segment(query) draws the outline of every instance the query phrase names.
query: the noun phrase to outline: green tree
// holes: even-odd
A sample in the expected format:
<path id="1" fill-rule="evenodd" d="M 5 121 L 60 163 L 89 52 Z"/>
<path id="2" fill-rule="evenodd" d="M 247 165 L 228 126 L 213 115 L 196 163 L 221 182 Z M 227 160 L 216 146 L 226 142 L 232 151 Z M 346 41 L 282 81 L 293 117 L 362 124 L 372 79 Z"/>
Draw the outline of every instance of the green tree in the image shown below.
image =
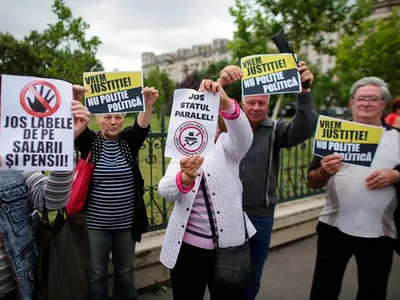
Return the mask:
<path id="1" fill-rule="evenodd" d="M 178 86 L 178 88 L 186 88 L 191 89 L 198 90 L 202 80 L 203 79 L 205 78 L 204 75 L 199 72 L 195 71 L 195 72 L 188 74 L 185 78 Z"/>
<path id="2" fill-rule="evenodd" d="M 7 53 L 4 59 L 0 59 L 0 69 L 1 73 L 20 75 L 29 75 L 62 79 L 75 83 L 82 83 L 82 73 L 86 71 L 99 71 L 103 70 L 102 64 L 96 57 L 97 48 L 101 43 L 98 37 L 86 38 L 86 32 L 90 26 L 80 17 L 74 18 L 71 9 L 66 6 L 64 0 L 55 0 L 52 6 L 52 11 L 57 17 L 57 22 L 49 25 L 43 32 L 33 31 L 21 40 L 17 40 L 7 33 L 0 33 L 0 53 Z"/>
<path id="3" fill-rule="evenodd" d="M 392 95 L 400 95 L 400 38 L 399 34 L 400 30 L 400 13 L 395 9 L 387 20 L 369 20 L 364 22 L 357 33 L 350 35 L 345 35 L 342 39 L 338 47 L 334 72 L 340 84 L 340 91 L 343 99 L 348 100 L 349 94 L 349 90 L 352 84 L 359 79 L 366 76 L 377 76 L 389 83 Z"/>
<path id="4" fill-rule="evenodd" d="M 158 119 L 160 119 L 160 117 L 162 112 L 165 108 L 165 94 L 161 78 L 161 74 L 159 69 L 158 67 L 151 70 L 150 70 L 145 79 L 145 85 L 151 87 L 153 87 L 159 91 L 159 97 L 158 99 L 153 106 L 156 113 Z"/>
<path id="5" fill-rule="evenodd" d="M 167 110 L 168 116 L 172 107 L 173 95 L 176 85 L 176 84 L 168 75 L 165 71 L 161 71 L 160 78 L 163 91 L 164 92 L 165 104 Z"/>
<path id="6" fill-rule="evenodd" d="M 236 0 L 236 6 L 230 9 L 230 13 L 235 19 L 237 29 L 234 33 L 234 38 L 230 46 L 233 52 L 234 58 L 238 60 L 242 57 L 252 54 L 271 52 L 276 50 L 267 49 L 267 43 L 268 39 L 283 27 L 285 30 L 285 36 L 293 43 L 293 47 L 295 51 L 299 52 L 302 45 L 308 44 L 312 45 L 317 52 L 331 54 L 335 54 L 335 47 L 332 39 L 329 34 L 338 32 L 340 29 L 349 34 L 357 32 L 360 23 L 370 14 L 371 6 L 374 2 L 373 0 L 360 0 L 356 1 L 340 0 L 325 1 L 321 0 Z"/>
<path id="7" fill-rule="evenodd" d="M 43 67 L 42 63 L 37 56 L 33 47 L 29 43 L 15 39 L 11 34 L 7 33 L 0 33 L 0 74 L 22 75 L 41 76 L 43 71 L 42 67 Z"/>

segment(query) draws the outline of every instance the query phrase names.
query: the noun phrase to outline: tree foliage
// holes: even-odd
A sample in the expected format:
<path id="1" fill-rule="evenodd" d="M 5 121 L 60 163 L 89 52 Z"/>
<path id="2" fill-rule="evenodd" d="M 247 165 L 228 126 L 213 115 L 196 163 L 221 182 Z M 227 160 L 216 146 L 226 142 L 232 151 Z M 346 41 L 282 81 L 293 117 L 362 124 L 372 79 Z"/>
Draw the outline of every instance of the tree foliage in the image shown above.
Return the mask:
<path id="1" fill-rule="evenodd" d="M 53 24 L 49 24 L 43 32 L 33 31 L 19 41 L 9 33 L 0 32 L 0 73 L 15 75 L 28 75 L 42 77 L 57 78 L 76 83 L 82 83 L 82 73 L 89 71 L 103 71 L 102 63 L 96 57 L 97 48 L 101 43 L 98 37 L 87 38 L 87 32 L 89 25 L 80 17 L 74 17 L 70 8 L 68 8 L 63 0 L 55 0 L 52 6 L 52 11 L 57 17 L 57 21 Z"/>
<path id="2" fill-rule="evenodd" d="M 165 71 L 160 72 L 159 68 L 157 67 L 150 70 L 145 78 L 144 82 L 145 86 L 154 87 L 159 91 L 159 97 L 154 105 L 154 109 L 159 120 L 162 112 L 169 114 L 172 103 L 173 95 L 176 85 L 175 83 L 168 75 Z"/>
<path id="3" fill-rule="evenodd" d="M 284 28 L 286 38 L 292 42 L 294 50 L 299 52 L 302 46 L 306 44 L 312 45 L 319 53 L 324 53 L 333 55 L 335 52 L 335 46 L 333 40 L 333 34 L 340 31 L 350 34 L 356 33 L 361 23 L 370 13 L 373 0 L 359 0 L 355 2 L 346 0 L 334 0 L 330 1 L 318 0 L 236 0 L 236 6 L 230 9 L 230 13 L 235 19 L 237 29 L 234 33 L 234 39 L 230 46 L 233 52 L 234 58 L 238 60 L 242 57 L 252 54 L 260 54 L 277 50 L 267 49 L 267 43 L 274 34 L 278 32 L 280 28 Z"/>
<path id="4" fill-rule="evenodd" d="M 338 80 L 342 97 L 347 100 L 350 87 L 357 80 L 367 76 L 377 76 L 389 83 L 390 89 L 393 95 L 400 95 L 400 38 L 399 34 L 400 30 L 400 13 L 395 9 L 387 20 L 369 20 L 364 22 L 357 33 L 345 35 L 338 46 L 336 64 L 334 72 Z"/>
<path id="5" fill-rule="evenodd" d="M 158 99 L 153 106 L 156 113 L 158 120 L 160 117 L 162 112 L 163 112 L 165 105 L 165 95 L 161 79 L 161 74 L 159 68 L 157 67 L 158 68 L 151 69 L 148 73 L 146 78 L 145 79 L 145 85 L 149 87 L 153 87 L 158 90 L 159 94 L 159 98 Z"/>

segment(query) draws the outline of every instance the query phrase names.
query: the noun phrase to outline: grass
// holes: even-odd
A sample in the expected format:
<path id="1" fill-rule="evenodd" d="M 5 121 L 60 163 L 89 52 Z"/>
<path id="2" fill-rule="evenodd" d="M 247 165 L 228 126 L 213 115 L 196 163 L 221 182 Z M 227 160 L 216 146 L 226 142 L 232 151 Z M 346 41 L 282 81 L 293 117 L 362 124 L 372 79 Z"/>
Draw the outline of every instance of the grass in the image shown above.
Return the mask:
<path id="1" fill-rule="evenodd" d="M 174 204 L 161 198 L 157 191 L 158 183 L 161 179 L 169 163 L 170 159 L 164 157 L 165 143 L 167 139 L 160 134 L 160 121 L 154 114 L 151 123 L 152 132 L 156 135 L 149 135 L 139 153 L 139 164 L 145 183 L 145 201 L 150 222 L 154 229 L 161 228 L 166 222 L 172 210 Z M 312 158 L 312 138 L 304 143 L 291 149 L 282 149 L 280 161 L 281 166 L 277 184 L 279 194 L 282 201 L 286 201 L 306 195 L 312 192 L 306 185 L 305 177 L 307 173 L 308 165 Z M 132 114 L 125 117 L 124 127 L 129 126 L 133 124 L 133 116 Z M 88 127 L 96 131 L 100 128 L 93 117 Z M 168 126 L 169 118 L 166 116 L 164 131 L 168 132 Z M 167 213 L 163 214 L 164 210 Z"/>

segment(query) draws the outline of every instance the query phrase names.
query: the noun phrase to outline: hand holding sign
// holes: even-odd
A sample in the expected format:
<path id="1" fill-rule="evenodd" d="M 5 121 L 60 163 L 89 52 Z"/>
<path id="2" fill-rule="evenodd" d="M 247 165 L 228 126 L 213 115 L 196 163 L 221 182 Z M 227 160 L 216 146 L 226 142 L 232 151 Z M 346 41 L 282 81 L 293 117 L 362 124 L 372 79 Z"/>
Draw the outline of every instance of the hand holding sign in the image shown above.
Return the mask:
<path id="1" fill-rule="evenodd" d="M 233 65 L 229 65 L 227 66 L 221 70 L 220 75 L 220 76 L 217 81 L 218 82 L 224 87 L 237 81 L 241 79 L 243 75 L 241 68 L 238 66 Z"/>
<path id="2" fill-rule="evenodd" d="M 79 101 L 83 98 L 84 94 L 84 93 L 88 91 L 88 89 L 82 86 L 78 85 L 73 85 L 73 100 L 77 100 Z"/>
<path id="3" fill-rule="evenodd" d="M 326 175 L 330 177 L 334 175 L 339 171 L 342 166 L 343 159 L 340 155 L 336 154 L 332 154 L 325 157 L 321 160 L 321 166 L 322 172 L 326 173 L 323 175 Z"/>
<path id="4" fill-rule="evenodd" d="M 216 93 L 220 93 L 220 107 L 218 107 L 222 110 L 226 110 L 228 109 L 233 105 L 232 100 L 228 97 L 220 83 L 212 81 L 213 80 L 208 79 L 204 79 L 201 83 L 199 88 L 199 92 L 207 91 L 209 92 Z"/>
<path id="5" fill-rule="evenodd" d="M 159 92 L 153 87 L 150 88 L 146 86 L 143 90 L 142 92 L 144 95 L 146 110 L 151 108 L 158 98 L 159 96 Z"/>
<path id="6" fill-rule="evenodd" d="M 78 101 L 73 99 L 71 109 L 74 119 L 74 137 L 75 139 L 84 131 L 90 120 L 91 115 L 87 108 L 81 104 L 82 103 Z"/>
<path id="7" fill-rule="evenodd" d="M 309 86 L 311 86 L 313 82 L 314 76 L 310 71 L 308 67 L 304 61 L 301 61 L 298 63 L 299 67 L 297 68 L 300 73 L 301 78 L 301 82 L 304 84 L 305 82 L 309 81 L 308 87 Z M 303 84 L 302 86 L 302 90 L 300 94 L 305 94 L 309 92 L 309 88 L 305 89 L 303 88 Z"/>
<path id="8" fill-rule="evenodd" d="M 191 156 L 183 158 L 180 161 L 180 166 L 182 174 L 182 181 L 185 186 L 190 186 L 195 180 L 198 174 L 198 172 L 203 163 L 204 159 L 204 158 L 198 155 L 194 155 L 196 156 Z"/>

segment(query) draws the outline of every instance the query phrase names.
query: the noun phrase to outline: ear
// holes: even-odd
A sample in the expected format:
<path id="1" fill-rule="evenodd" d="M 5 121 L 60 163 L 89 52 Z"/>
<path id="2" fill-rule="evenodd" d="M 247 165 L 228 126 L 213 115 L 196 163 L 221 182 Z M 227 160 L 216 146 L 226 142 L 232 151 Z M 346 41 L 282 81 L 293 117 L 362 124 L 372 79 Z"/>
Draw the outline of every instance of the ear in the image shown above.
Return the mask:
<path id="1" fill-rule="evenodd" d="M 353 104 L 353 99 L 354 98 L 350 97 L 348 103 L 348 107 L 351 108 Z"/>

